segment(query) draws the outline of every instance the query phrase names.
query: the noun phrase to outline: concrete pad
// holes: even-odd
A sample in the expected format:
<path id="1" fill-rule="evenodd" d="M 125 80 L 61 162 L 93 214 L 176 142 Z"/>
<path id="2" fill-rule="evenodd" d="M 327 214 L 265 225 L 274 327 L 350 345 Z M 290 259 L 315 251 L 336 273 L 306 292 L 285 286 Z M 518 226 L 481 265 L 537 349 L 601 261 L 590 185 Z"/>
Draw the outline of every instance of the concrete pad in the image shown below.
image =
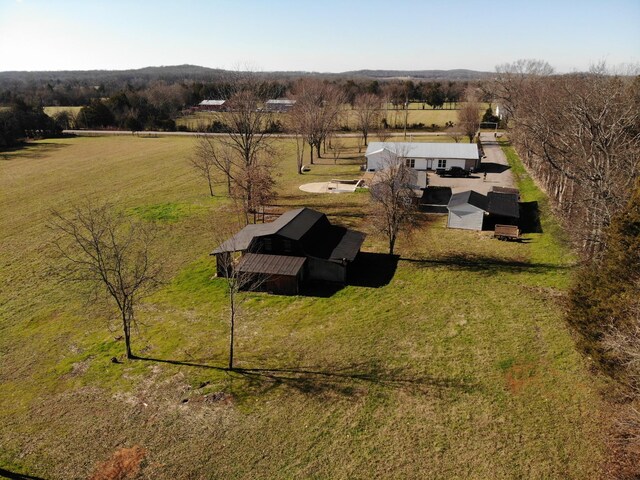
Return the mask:
<path id="1" fill-rule="evenodd" d="M 329 193 L 328 187 L 330 182 L 318 182 L 314 183 L 302 184 L 299 188 L 302 191 L 310 193 Z"/>

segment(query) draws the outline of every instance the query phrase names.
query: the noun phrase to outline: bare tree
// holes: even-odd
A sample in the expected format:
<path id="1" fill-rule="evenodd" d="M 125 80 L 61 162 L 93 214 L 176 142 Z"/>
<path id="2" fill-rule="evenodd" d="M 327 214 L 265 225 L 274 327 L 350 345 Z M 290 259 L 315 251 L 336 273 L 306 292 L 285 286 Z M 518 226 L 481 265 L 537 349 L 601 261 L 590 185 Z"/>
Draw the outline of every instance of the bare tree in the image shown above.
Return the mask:
<path id="1" fill-rule="evenodd" d="M 199 158 L 198 163 L 205 163 L 223 173 L 226 177 L 228 192 L 242 209 L 245 221 L 249 223 L 252 214 L 255 222 L 257 206 L 264 205 L 261 201 L 273 195 L 273 159 L 275 154 L 268 131 L 274 119 L 271 113 L 260 108 L 260 98 L 257 93 L 258 85 L 248 81 L 237 85 L 237 90 L 228 101 L 228 110 L 220 117 L 227 127 L 227 134 L 215 140 L 206 136 L 200 137 L 195 147 L 194 156 Z M 266 185 L 271 185 L 267 192 L 261 191 Z"/>
<path id="2" fill-rule="evenodd" d="M 357 129 L 361 134 L 365 148 L 368 144 L 368 136 L 371 131 L 379 126 L 381 117 L 380 104 L 380 98 L 373 94 L 363 94 L 356 97 L 354 108 Z"/>
<path id="3" fill-rule="evenodd" d="M 554 76 L 542 63 L 521 61 L 511 66 L 501 66 L 494 93 L 510 116 L 511 140 L 518 148 L 525 163 L 558 205 L 560 214 L 572 223 L 572 231 L 579 239 L 585 252 L 589 255 L 597 254 L 605 248 L 603 231 L 617 211 L 623 207 L 629 197 L 634 180 L 640 171 L 640 82 L 629 76 L 620 76 L 609 73 L 604 65 L 597 65 L 587 74 Z"/>
<path id="4" fill-rule="evenodd" d="M 243 253 L 236 249 L 237 247 L 233 236 L 220 244 L 225 251 L 216 254 L 217 270 L 217 276 L 223 280 L 225 284 L 227 292 L 230 334 L 229 334 L 228 367 L 231 371 L 234 367 L 235 339 L 235 334 L 236 324 L 242 314 L 242 304 L 246 297 L 241 293 L 244 291 L 255 291 L 260 289 L 264 283 L 268 281 L 268 276 L 244 271 L 239 267 L 243 258 Z M 224 236 L 218 235 L 218 240 L 223 240 Z M 228 228 L 223 228 L 222 231 L 228 231 Z"/>
<path id="5" fill-rule="evenodd" d="M 302 135 L 298 133 L 295 134 L 296 148 L 296 157 L 297 171 L 299 175 L 303 173 L 302 169 L 304 164 L 304 153 L 306 141 Z"/>
<path id="6" fill-rule="evenodd" d="M 333 139 L 331 147 L 332 151 L 332 155 L 334 160 L 334 165 L 337 164 L 338 159 L 342 153 L 344 146 L 342 142 L 339 138 L 334 138 L 336 139 Z"/>
<path id="7" fill-rule="evenodd" d="M 213 182 L 213 176 L 218 167 L 217 163 L 218 157 L 212 143 L 211 139 L 205 136 L 199 137 L 193 154 L 189 159 L 189 164 L 196 172 L 199 175 L 206 180 L 209 188 L 210 196 L 214 197 Z"/>
<path id="8" fill-rule="evenodd" d="M 458 112 L 458 125 L 462 132 L 469 138 L 469 142 L 472 143 L 474 138 L 478 131 L 480 126 L 480 105 L 477 99 L 476 92 L 470 88 L 466 91 L 466 100 L 464 104 Z"/>
<path id="9" fill-rule="evenodd" d="M 336 129 L 343 100 L 343 95 L 337 87 L 327 82 L 313 79 L 303 79 L 298 81 L 294 88 L 296 103 L 291 113 L 294 130 L 303 137 L 310 147 L 310 163 L 314 164 L 314 148 L 319 159 L 321 155 L 321 146 L 332 131 Z"/>
<path id="10" fill-rule="evenodd" d="M 56 258 L 54 268 L 64 280 L 82 283 L 91 287 L 90 291 L 94 294 L 104 291 L 115 303 L 119 311 L 125 342 L 127 358 L 135 358 L 131 350 L 131 330 L 135 325 L 135 308 L 142 297 L 149 293 L 159 285 L 160 266 L 151 260 L 150 249 L 155 236 L 154 228 L 131 220 L 121 212 L 116 212 L 112 204 L 106 203 L 99 204 L 89 201 L 84 205 L 72 207 L 70 215 L 65 215 L 58 211 L 53 211 L 50 226 L 57 234 L 53 246 Z"/>
<path id="11" fill-rule="evenodd" d="M 214 174 L 216 171 L 223 174 L 226 180 L 227 186 L 227 193 L 230 194 L 235 172 L 232 152 L 225 144 L 216 144 L 216 140 L 209 136 L 203 135 L 197 137 L 193 154 L 189 160 L 190 164 L 201 176 L 207 180 L 211 195 L 214 196 L 213 187 Z"/>
<path id="12" fill-rule="evenodd" d="M 383 125 L 379 127 L 381 128 L 376 129 L 376 133 L 375 131 L 377 137 L 380 142 L 387 142 L 392 135 L 392 133 L 389 128 L 386 127 L 388 126 Z"/>
<path id="13" fill-rule="evenodd" d="M 451 127 L 447 132 L 449 136 L 453 139 L 455 143 L 459 143 L 463 140 L 464 134 L 455 127 Z"/>
<path id="14" fill-rule="evenodd" d="M 371 187 L 371 194 L 373 199 L 372 212 L 372 222 L 375 228 L 388 239 L 389 255 L 393 255 L 396 241 L 400 234 L 407 234 L 411 232 L 416 214 L 415 200 L 416 196 L 412 188 L 413 178 L 413 171 L 405 164 L 405 154 L 401 152 L 388 152 L 383 160 L 381 169 L 377 171 Z"/>

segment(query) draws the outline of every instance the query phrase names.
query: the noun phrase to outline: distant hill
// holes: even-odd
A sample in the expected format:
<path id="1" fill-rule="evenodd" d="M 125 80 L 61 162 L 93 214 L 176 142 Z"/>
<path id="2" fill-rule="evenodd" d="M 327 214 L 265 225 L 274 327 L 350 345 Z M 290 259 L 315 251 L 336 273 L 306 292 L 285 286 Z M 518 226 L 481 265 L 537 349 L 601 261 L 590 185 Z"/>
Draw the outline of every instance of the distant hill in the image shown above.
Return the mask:
<path id="1" fill-rule="evenodd" d="M 78 81 L 99 83 L 111 80 L 116 81 L 126 79 L 155 80 L 166 80 L 170 81 L 183 80 L 216 80 L 228 75 L 233 75 L 232 71 L 185 64 L 186 65 L 146 67 L 138 69 L 120 70 L 88 70 L 66 71 L 12 71 L 0 72 L 0 82 L 49 82 L 74 80 Z M 422 80 L 476 80 L 487 78 L 492 73 L 463 69 L 449 70 L 362 70 L 332 73 L 325 72 L 288 71 L 266 72 L 257 72 L 261 75 L 279 78 L 294 78 L 306 76 L 315 76 L 333 78 L 350 77 L 378 79 L 391 79 L 406 78 Z"/>
<path id="2" fill-rule="evenodd" d="M 486 72 L 463 69 L 454 69 L 452 70 L 363 70 L 344 72 L 340 75 L 346 76 L 365 77 L 369 78 L 386 79 L 408 78 L 413 79 L 444 80 L 478 80 L 486 78 L 494 74 L 491 72 Z"/>

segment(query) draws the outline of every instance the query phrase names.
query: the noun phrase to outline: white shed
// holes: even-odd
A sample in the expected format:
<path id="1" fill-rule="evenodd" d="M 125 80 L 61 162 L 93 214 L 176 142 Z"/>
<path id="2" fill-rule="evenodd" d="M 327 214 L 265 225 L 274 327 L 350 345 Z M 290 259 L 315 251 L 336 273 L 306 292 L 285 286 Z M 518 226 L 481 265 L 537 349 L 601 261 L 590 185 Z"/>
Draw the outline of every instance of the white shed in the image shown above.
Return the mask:
<path id="1" fill-rule="evenodd" d="M 438 168 L 449 169 L 454 166 L 473 171 L 479 167 L 480 159 L 477 144 L 445 143 L 375 142 L 370 142 L 365 154 L 367 161 L 367 171 L 373 172 L 383 167 L 390 154 L 403 158 L 408 166 L 419 171 L 434 170 Z"/>
<path id="2" fill-rule="evenodd" d="M 474 191 L 467 191 L 458 193 L 452 195 L 447 206 L 449 213 L 447 227 L 454 228 L 476 230 L 482 230 L 484 220 L 488 205 L 488 200 L 486 196 Z"/>

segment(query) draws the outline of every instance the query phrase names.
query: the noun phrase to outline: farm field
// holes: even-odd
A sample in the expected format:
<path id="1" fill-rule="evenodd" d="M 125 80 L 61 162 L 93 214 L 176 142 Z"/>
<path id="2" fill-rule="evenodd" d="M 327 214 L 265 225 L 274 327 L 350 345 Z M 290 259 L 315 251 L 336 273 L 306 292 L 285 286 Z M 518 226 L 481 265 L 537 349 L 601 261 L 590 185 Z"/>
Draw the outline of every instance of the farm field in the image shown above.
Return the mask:
<path id="1" fill-rule="evenodd" d="M 448 122 L 457 123 L 458 110 L 452 109 L 432 109 L 427 104 L 423 110 L 421 104 L 411 103 L 407 120 L 408 125 L 421 123 L 426 127 L 430 127 L 436 125 L 443 128 Z M 225 115 L 224 112 L 198 112 L 181 117 L 176 120 L 176 126 L 185 126 L 191 130 L 195 131 L 204 129 L 210 125 L 217 119 Z M 391 128 L 403 128 L 404 122 L 405 111 L 401 109 L 395 109 L 390 104 L 388 108 L 384 113 Z M 356 127 L 356 122 L 354 110 L 345 109 L 343 113 L 343 119 L 341 123 L 348 126 L 354 131 Z M 280 121 L 284 126 L 288 125 L 289 119 L 288 114 L 276 113 L 273 120 Z M 482 114 L 488 108 L 489 104 L 482 104 Z M 459 108 L 463 103 L 457 103 Z"/>
<path id="2" fill-rule="evenodd" d="M 0 276 L 0 469 L 50 479 L 85 479 L 120 448 L 140 446 L 145 452 L 140 478 L 243 478 L 250 479 L 301 478 L 574 479 L 595 478 L 604 453 L 597 383 L 578 354 L 562 318 L 561 304 L 575 260 L 562 241 L 562 233 L 546 209 L 546 200 L 509 151 L 525 201 L 538 201 L 543 210 L 541 234 L 528 234 L 524 243 L 499 242 L 486 233 L 447 230 L 444 217 L 424 217 L 412 238 L 399 241 L 397 263 L 383 256 L 385 242 L 367 223 L 368 193 L 325 195 L 300 192 L 299 184 L 358 177 L 361 160 L 354 147 L 337 164 L 322 158 L 304 177 L 295 173 L 294 143 L 279 139 L 279 194 L 274 211 L 306 206 L 326 212 L 332 222 L 367 232 L 364 248 L 368 262 L 351 286 L 319 296 L 287 297 L 248 293 L 237 325 L 236 348 L 238 372 L 225 371 L 228 336 L 224 284 L 213 278 L 216 266 L 208 254 L 215 246 L 215 233 L 231 220 L 222 182 L 215 187 L 220 196 L 209 198 L 206 185 L 186 163 L 195 142 L 191 137 L 74 137 L 35 142 L 20 150 L 0 153 Z M 158 221 L 161 229 L 155 254 L 163 259 L 166 282 L 140 309 L 141 330 L 133 336 L 133 351 L 146 359 L 111 363 L 125 351 L 117 329 L 109 331 L 109 310 L 92 303 L 75 287 L 59 283 L 50 273 L 49 246 L 53 233 L 46 227 L 52 207 L 64 211 L 89 195 L 110 200 L 135 218 Z"/>
<path id="3" fill-rule="evenodd" d="M 62 112 L 66 112 L 70 113 L 74 117 L 79 113 L 82 107 L 78 106 L 45 106 L 44 109 L 45 114 L 52 116 L 56 115 L 58 113 Z"/>

